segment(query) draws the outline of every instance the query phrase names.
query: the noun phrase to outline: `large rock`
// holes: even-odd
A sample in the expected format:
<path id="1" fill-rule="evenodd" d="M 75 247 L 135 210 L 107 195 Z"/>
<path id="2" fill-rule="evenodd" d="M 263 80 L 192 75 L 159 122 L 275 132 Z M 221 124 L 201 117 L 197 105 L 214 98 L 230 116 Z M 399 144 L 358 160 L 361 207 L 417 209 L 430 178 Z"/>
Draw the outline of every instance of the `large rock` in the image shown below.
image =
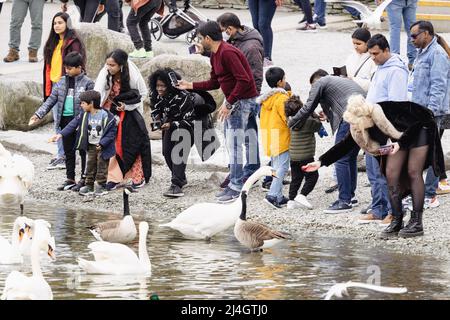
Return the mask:
<path id="1" fill-rule="evenodd" d="M 9 80 L 4 78 L 0 80 L 0 129 L 6 130 L 13 129 L 26 131 L 32 129 L 28 124 L 29 119 L 43 102 L 42 96 L 42 85 L 36 82 L 30 81 Z M 45 123 L 52 120 L 51 112 L 40 124 Z"/>
<path id="2" fill-rule="evenodd" d="M 86 47 L 87 65 L 86 67 L 88 76 L 95 80 L 99 72 L 104 65 L 107 54 L 116 49 L 122 49 L 127 52 L 133 51 L 134 47 L 129 35 L 109 30 L 97 24 L 84 23 L 80 23 L 76 30 Z M 176 50 L 172 48 L 168 45 L 153 41 L 152 45 L 155 56 L 165 53 L 177 54 Z M 132 59 L 139 66 L 152 59 Z"/>

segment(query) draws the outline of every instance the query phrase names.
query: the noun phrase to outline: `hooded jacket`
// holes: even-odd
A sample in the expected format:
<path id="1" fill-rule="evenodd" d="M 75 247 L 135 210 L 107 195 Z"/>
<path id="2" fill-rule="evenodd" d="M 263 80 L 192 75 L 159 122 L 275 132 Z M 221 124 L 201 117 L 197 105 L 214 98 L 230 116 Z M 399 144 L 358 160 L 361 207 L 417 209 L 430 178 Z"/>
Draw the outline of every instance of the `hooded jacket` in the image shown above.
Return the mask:
<path id="1" fill-rule="evenodd" d="M 370 103 L 377 103 L 385 101 L 408 101 L 407 95 L 408 77 L 409 72 L 406 65 L 397 54 L 392 54 L 391 58 L 386 61 L 383 65 L 379 65 L 377 70 L 375 73 L 369 88 L 366 99 Z"/>
<path id="2" fill-rule="evenodd" d="M 290 133 L 285 112 L 285 103 L 291 95 L 291 93 L 281 88 L 272 88 L 272 89 L 258 98 L 257 102 L 261 104 L 260 124 L 262 140 L 265 154 L 270 157 L 278 155 L 289 150 L 290 138 Z"/>
<path id="3" fill-rule="evenodd" d="M 260 92 L 262 87 L 263 79 L 263 63 L 264 57 L 263 40 L 261 35 L 257 30 L 246 26 L 242 26 L 244 31 L 239 30 L 228 42 L 235 46 L 243 52 L 249 63 L 256 85 L 257 91 Z"/>

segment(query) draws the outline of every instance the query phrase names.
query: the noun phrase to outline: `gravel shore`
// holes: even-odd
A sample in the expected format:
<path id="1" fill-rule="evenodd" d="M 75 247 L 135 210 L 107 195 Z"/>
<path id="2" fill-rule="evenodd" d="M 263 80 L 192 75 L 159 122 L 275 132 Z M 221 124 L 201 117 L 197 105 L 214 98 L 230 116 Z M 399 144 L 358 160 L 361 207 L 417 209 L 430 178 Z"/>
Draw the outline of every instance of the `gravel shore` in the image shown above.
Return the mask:
<path id="1" fill-rule="evenodd" d="M 424 237 L 384 241 L 377 238 L 384 227 L 376 223 L 358 224 L 359 210 L 368 205 L 370 198 L 370 189 L 365 173 L 359 173 L 358 180 L 357 197 L 360 203 L 352 212 L 337 214 L 324 214 L 323 210 L 337 198 L 337 192 L 328 195 L 324 191 L 331 182 L 331 168 L 321 168 L 319 182 L 308 198 L 314 206 L 313 210 L 303 210 L 273 209 L 263 202 L 265 194 L 259 187 L 251 189 L 248 201 L 248 212 L 249 218 L 266 224 L 274 228 L 291 233 L 294 237 L 307 234 L 322 235 L 328 237 L 343 237 L 366 243 L 368 249 L 380 246 L 406 254 L 419 254 L 432 255 L 440 259 L 450 260 L 450 235 L 449 202 L 447 196 L 440 196 L 441 207 L 424 211 Z M 153 174 L 149 184 L 130 196 L 130 211 L 147 220 L 168 221 L 186 208 L 198 202 L 213 202 L 215 193 L 219 191 L 218 185 L 225 176 L 226 167 L 221 172 L 215 172 L 196 166 L 187 170 L 188 184 L 184 189 L 186 196 L 176 199 L 169 199 L 161 195 L 170 186 L 170 172 L 165 165 L 153 165 Z M 33 161 L 36 170 L 34 183 L 26 202 L 30 200 L 49 202 L 53 206 L 86 209 L 90 210 L 121 213 L 122 208 L 121 189 L 111 192 L 105 196 L 87 199 L 71 191 L 56 191 L 56 187 L 65 180 L 65 170 L 55 170 L 49 171 L 45 169 L 50 159 L 49 155 L 22 153 Z M 318 140 L 318 156 L 334 143 L 331 137 Z M 284 186 L 284 194 L 287 195 L 288 186 Z"/>

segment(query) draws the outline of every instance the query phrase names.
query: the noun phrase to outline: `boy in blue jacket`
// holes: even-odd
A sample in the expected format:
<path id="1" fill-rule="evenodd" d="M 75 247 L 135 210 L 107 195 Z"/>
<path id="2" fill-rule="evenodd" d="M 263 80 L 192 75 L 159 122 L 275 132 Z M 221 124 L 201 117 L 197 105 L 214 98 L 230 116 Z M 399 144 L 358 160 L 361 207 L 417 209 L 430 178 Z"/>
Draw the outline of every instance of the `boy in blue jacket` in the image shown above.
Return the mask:
<path id="1" fill-rule="evenodd" d="M 60 134 L 55 135 L 50 139 L 54 141 L 71 134 L 77 130 L 76 149 L 85 151 L 87 154 L 87 169 L 85 186 L 80 189 L 79 193 L 82 195 L 88 195 L 95 194 L 97 197 L 108 193 L 105 187 L 107 179 L 107 175 L 109 159 L 115 155 L 115 139 L 117 131 L 117 127 L 115 119 L 112 113 L 100 107 L 100 93 L 94 90 L 90 90 L 80 94 L 81 106 L 84 112 L 79 115 L 75 118 L 62 130 Z M 97 182 L 94 193 L 94 181 Z"/>

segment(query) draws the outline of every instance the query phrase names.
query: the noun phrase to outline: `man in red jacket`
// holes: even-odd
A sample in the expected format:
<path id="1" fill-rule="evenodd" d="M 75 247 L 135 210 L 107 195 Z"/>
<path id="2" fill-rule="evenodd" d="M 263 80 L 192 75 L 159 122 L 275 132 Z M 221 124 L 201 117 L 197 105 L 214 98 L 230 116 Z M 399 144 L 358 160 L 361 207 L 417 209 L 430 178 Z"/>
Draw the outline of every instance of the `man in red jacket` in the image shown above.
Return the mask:
<path id="1" fill-rule="evenodd" d="M 243 146 L 246 134 L 250 138 L 247 158 L 250 164 L 257 162 L 257 133 L 248 131 L 255 130 L 248 128 L 249 119 L 255 118 L 259 111 L 255 99 L 258 95 L 257 89 L 249 63 L 242 52 L 230 44 L 223 41 L 222 34 L 219 24 L 214 21 L 209 21 L 198 26 L 198 38 L 204 49 L 211 52 L 210 60 L 212 68 L 210 80 L 200 82 L 188 82 L 180 79 L 178 89 L 212 90 L 221 88 L 226 98 L 219 110 L 219 119 L 225 121 L 225 134 L 227 146 L 230 154 L 230 183 L 223 191 L 216 195 L 220 203 L 232 202 L 239 196 L 243 183 Z"/>

